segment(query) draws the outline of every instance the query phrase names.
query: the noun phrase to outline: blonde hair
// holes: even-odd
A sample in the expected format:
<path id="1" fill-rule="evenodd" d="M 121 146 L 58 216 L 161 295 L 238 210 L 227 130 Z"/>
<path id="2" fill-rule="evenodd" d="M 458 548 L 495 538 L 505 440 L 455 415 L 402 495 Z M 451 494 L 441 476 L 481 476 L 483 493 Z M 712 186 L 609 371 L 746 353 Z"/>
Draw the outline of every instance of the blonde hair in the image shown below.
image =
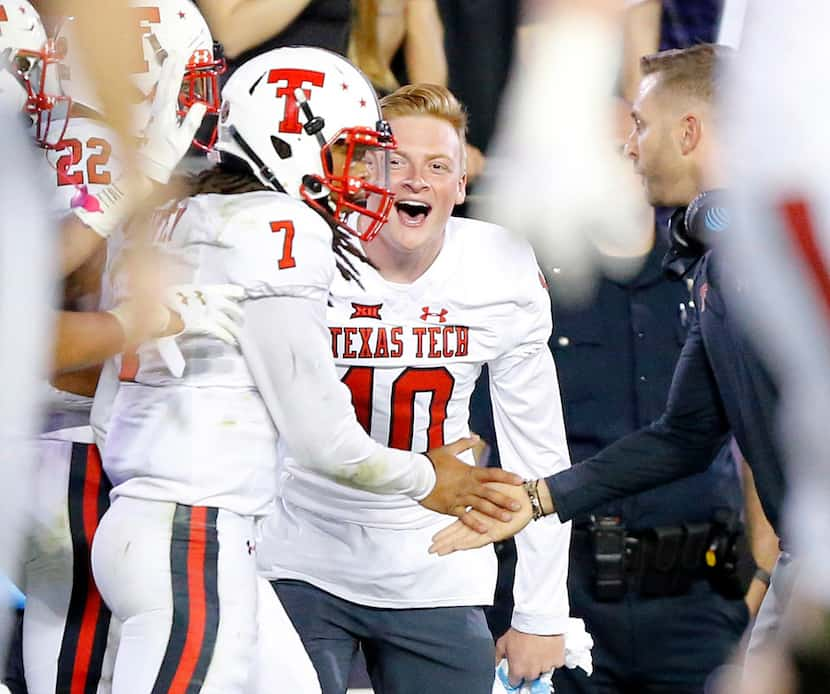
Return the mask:
<path id="1" fill-rule="evenodd" d="M 449 89 L 440 85 L 425 83 L 404 85 L 379 101 L 384 119 L 389 120 L 397 117 L 416 116 L 431 116 L 449 123 L 457 133 L 461 147 L 462 172 L 466 172 L 466 135 L 468 119 L 467 111 Z"/>
<path id="2" fill-rule="evenodd" d="M 714 44 L 700 44 L 689 48 L 668 50 L 645 56 L 640 59 L 641 75 L 659 74 L 661 81 L 659 86 L 711 103 L 719 93 L 724 72 L 734 56 L 734 50 L 726 46 Z"/>

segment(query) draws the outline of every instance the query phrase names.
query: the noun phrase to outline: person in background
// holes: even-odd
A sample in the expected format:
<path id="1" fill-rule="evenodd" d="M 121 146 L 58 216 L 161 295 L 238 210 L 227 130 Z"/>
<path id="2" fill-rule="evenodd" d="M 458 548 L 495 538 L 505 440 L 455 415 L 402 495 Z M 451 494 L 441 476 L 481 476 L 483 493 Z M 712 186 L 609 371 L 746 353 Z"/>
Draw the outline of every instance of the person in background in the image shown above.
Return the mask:
<path id="1" fill-rule="evenodd" d="M 323 48 L 345 55 L 347 50 L 351 12 L 351 0 L 199 0 L 198 4 L 210 26 L 212 35 L 222 44 L 229 63 L 229 73 L 254 56 L 282 46 L 303 45 Z"/>

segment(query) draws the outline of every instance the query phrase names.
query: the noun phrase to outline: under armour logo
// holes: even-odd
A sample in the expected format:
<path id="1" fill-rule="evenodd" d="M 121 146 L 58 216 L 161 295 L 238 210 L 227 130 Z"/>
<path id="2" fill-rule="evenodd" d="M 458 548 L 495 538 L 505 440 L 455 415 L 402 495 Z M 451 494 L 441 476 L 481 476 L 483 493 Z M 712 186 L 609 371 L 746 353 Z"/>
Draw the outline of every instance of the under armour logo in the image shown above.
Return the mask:
<path id="1" fill-rule="evenodd" d="M 180 291 L 175 294 L 179 299 L 181 304 L 184 306 L 188 306 L 189 304 L 190 297 L 182 292 Z M 199 290 L 195 290 L 192 295 L 204 306 L 208 305 L 203 293 Z"/>
<path id="2" fill-rule="evenodd" d="M 354 302 L 350 304 L 354 310 L 349 319 L 360 318 L 369 318 L 381 320 L 380 310 L 383 304 L 367 305 L 359 304 Z"/>
<path id="3" fill-rule="evenodd" d="M 446 323 L 446 315 L 448 314 L 448 310 L 442 307 L 439 312 L 430 312 L 429 306 L 425 306 L 421 308 L 423 312 L 421 316 L 421 320 L 427 321 L 429 317 L 433 317 L 437 318 L 439 323 Z"/>
<path id="4" fill-rule="evenodd" d="M 212 56 L 210 51 L 206 49 L 199 49 L 194 51 L 192 55 L 190 60 L 189 65 L 201 65 L 210 63 L 212 59 Z"/>
<path id="5" fill-rule="evenodd" d="M 246 545 L 249 556 L 254 554 L 256 550 L 256 544 L 250 540 L 246 540 Z"/>

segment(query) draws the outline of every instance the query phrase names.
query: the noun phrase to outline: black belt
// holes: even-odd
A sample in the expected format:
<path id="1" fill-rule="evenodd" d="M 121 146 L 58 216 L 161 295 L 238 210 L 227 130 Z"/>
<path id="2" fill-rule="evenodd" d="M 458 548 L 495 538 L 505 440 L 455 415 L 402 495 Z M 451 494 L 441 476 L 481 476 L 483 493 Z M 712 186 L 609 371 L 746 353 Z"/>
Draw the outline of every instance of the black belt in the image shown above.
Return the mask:
<path id="1" fill-rule="evenodd" d="M 733 586 L 733 574 L 738 573 L 736 555 L 748 553 L 737 548 L 738 539 L 743 537 L 740 523 L 725 523 L 723 515 L 716 515 L 712 523 L 686 523 L 679 525 L 628 531 L 618 518 L 598 518 L 590 529 L 576 529 L 573 533 L 575 543 L 586 543 L 593 562 L 592 566 L 594 593 L 597 600 L 618 601 L 629 591 L 637 592 L 646 597 L 678 596 L 687 593 L 695 581 L 710 580 L 715 589 L 729 597 L 741 591 Z"/>

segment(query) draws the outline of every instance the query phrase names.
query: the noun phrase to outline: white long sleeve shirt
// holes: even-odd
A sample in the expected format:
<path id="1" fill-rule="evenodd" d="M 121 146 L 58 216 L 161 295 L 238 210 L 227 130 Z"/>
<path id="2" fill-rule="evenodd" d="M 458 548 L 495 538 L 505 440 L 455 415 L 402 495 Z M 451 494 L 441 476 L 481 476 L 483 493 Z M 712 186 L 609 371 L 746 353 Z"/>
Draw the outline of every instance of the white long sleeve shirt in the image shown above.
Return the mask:
<path id="1" fill-rule="evenodd" d="M 331 349 L 341 379 L 349 386 L 358 419 L 379 443 L 422 452 L 469 435 L 469 400 L 483 364 L 490 365 L 494 414 L 503 467 L 527 478 L 544 477 L 569 466 L 556 371 L 546 342 L 552 329 L 549 299 L 530 246 L 498 226 L 451 218 L 441 252 L 427 272 L 410 285 L 388 283 L 374 269 L 361 265 L 361 287 L 336 277 L 327 314 Z M 432 535 L 450 522 L 401 495 L 382 496 L 340 486 L 287 457 L 279 474 L 277 512 L 263 523 L 259 552 L 261 570 L 269 577 L 301 579 L 352 602 L 378 607 L 405 608 L 491 604 L 496 580 L 496 562 L 492 547 L 440 558 L 426 553 Z M 515 590 L 514 627 L 528 633 L 563 634 L 568 616 L 566 583 L 570 528 L 552 517 L 533 523 L 516 538 L 519 554 Z"/>

